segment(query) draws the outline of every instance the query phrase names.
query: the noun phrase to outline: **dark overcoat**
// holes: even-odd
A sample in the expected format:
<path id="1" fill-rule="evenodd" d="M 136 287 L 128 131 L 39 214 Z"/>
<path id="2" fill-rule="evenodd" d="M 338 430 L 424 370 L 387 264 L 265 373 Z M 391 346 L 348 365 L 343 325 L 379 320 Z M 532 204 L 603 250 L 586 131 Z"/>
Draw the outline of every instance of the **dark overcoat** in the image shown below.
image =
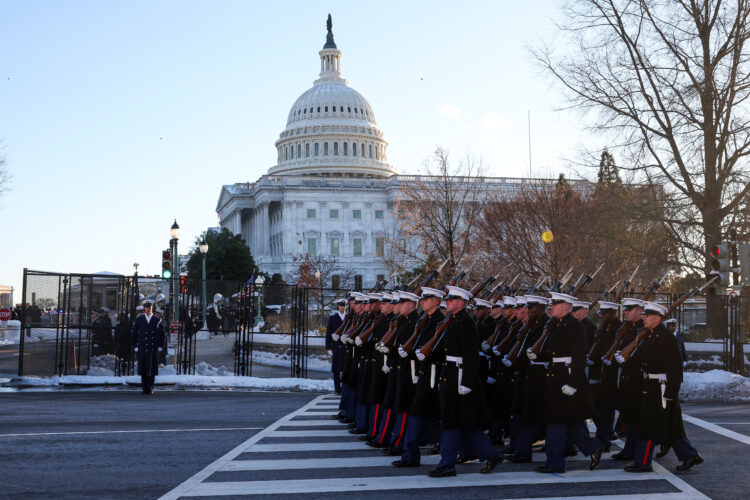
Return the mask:
<path id="1" fill-rule="evenodd" d="M 643 384 L 643 380 L 640 368 L 637 363 L 627 363 L 619 366 L 618 398 L 617 405 L 621 417 L 624 422 L 633 424 L 637 422 L 640 414 L 640 407 Z M 643 327 L 643 322 L 639 319 L 628 331 L 621 340 L 617 348 L 618 351 L 624 348 L 634 340 L 636 335 Z M 621 328 L 625 328 L 628 322 L 623 322 Z M 613 367 L 617 368 L 617 362 L 613 361 Z"/>
<path id="2" fill-rule="evenodd" d="M 335 341 L 333 340 L 332 336 L 343 323 L 343 321 L 337 312 L 335 312 L 329 316 L 326 331 L 326 349 L 332 350 L 331 372 L 340 372 L 344 370 L 346 355 L 346 348 L 339 340 Z"/>
<path id="3" fill-rule="evenodd" d="M 439 418 L 439 404 L 438 383 L 439 369 L 444 359 L 442 352 L 442 343 L 435 347 L 430 357 L 420 362 L 416 357 L 415 352 L 433 337 L 438 324 L 444 320 L 444 314 L 438 309 L 429 318 L 415 342 L 409 357 L 410 371 L 412 362 L 414 374 L 417 379 L 413 401 L 409 409 L 409 415 L 428 418 L 430 417 Z M 435 370 L 435 384 L 432 384 L 432 370 Z"/>
<path id="4" fill-rule="evenodd" d="M 602 324 L 595 334 L 599 339 L 590 359 L 592 363 L 588 369 L 588 378 L 596 383 L 592 383 L 592 389 L 595 408 L 604 411 L 615 410 L 618 396 L 618 366 L 614 365 L 605 365 L 600 359 L 608 351 L 615 339 L 615 333 L 621 325 L 621 321 L 617 317 L 613 321 L 607 324 Z"/>
<path id="5" fill-rule="evenodd" d="M 549 318 L 545 313 L 541 317 L 526 337 L 524 344 L 519 355 L 518 363 L 525 365 L 527 367 L 524 374 L 523 394 L 520 404 L 521 412 L 521 420 L 524 425 L 540 425 L 544 423 L 544 395 L 546 375 L 546 371 L 543 365 L 532 364 L 527 355 L 526 350 L 535 344 L 539 339 L 547 325 Z"/>
<path id="6" fill-rule="evenodd" d="M 542 351 L 538 357 L 539 361 L 549 362 L 544 387 L 544 412 L 546 424 L 570 424 L 580 422 L 593 416 L 593 405 L 591 393 L 585 371 L 587 353 L 585 348 L 586 342 L 584 326 L 570 314 L 557 321 L 550 331 Z M 565 384 L 577 390 L 573 396 L 566 395 L 561 391 Z M 556 358 L 567 358 L 571 360 L 566 363 L 553 361 Z"/>
<path id="7" fill-rule="evenodd" d="M 407 412 L 414 398 L 415 386 L 412 378 L 411 367 L 411 363 L 408 357 L 403 358 L 398 354 L 398 350 L 396 346 L 400 346 L 406 342 L 413 333 L 419 317 L 417 312 L 413 311 L 399 327 L 390 352 L 395 356 L 395 362 L 392 368 L 396 382 L 395 392 L 393 404 L 393 410 L 397 412 Z"/>
<path id="8" fill-rule="evenodd" d="M 663 385 L 660 380 L 644 378 L 637 428 L 639 440 L 652 440 L 665 445 L 670 445 L 674 439 L 685 435 L 678 398 L 683 376 L 681 359 L 678 342 L 674 336 L 664 325 L 661 324 L 648 333 L 630 359 L 626 364 L 635 364 L 643 374 L 662 374 L 667 377 Z M 671 401 L 662 402 L 662 388 L 663 397 Z"/>
<path id="9" fill-rule="evenodd" d="M 445 332 L 443 343 L 446 360 L 442 367 L 439 384 L 441 429 L 445 430 L 487 428 L 490 418 L 489 411 L 483 391 L 483 386 L 479 372 L 479 354 L 480 344 L 475 323 L 466 310 L 463 309 L 457 313 Z M 472 390 L 464 395 L 459 394 L 459 384 Z M 460 363 L 449 361 L 451 357 L 461 358 Z"/>
<path id="10" fill-rule="evenodd" d="M 133 346 L 137 351 L 136 355 L 138 363 L 138 374 L 146 376 L 155 376 L 158 374 L 159 362 L 159 349 L 166 349 L 166 333 L 162 320 L 154 315 L 148 322 L 145 314 L 139 314 L 134 322 L 131 334 L 131 341 Z"/>

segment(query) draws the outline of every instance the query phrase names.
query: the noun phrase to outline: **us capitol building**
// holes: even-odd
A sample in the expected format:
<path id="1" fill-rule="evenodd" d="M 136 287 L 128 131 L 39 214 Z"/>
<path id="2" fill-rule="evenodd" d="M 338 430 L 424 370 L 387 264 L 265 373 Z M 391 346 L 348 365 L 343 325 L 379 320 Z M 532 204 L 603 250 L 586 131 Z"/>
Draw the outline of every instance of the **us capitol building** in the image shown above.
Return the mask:
<path id="1" fill-rule="evenodd" d="M 320 78 L 296 100 L 289 113 L 286 126 L 276 142 L 277 164 L 254 183 L 238 183 L 222 187 L 216 209 L 221 226 L 244 238 L 261 270 L 271 275 L 278 273 L 285 277 L 296 267 L 291 255 L 305 254 L 329 256 L 336 259 L 340 268 L 352 270 L 355 287 L 368 287 L 389 274 L 384 258 L 388 239 L 398 234 L 399 223 L 395 209 L 400 183 L 416 177 L 399 175 L 387 161 L 387 142 L 377 124 L 374 112 L 368 101 L 342 78 L 341 52 L 335 43 L 329 15 L 326 42 L 320 53 Z M 516 190 L 521 179 L 492 179 L 493 188 Z M 322 286 L 339 287 L 339 277 L 333 274 Z M 419 242 L 398 240 L 396 246 L 417 246 Z"/>

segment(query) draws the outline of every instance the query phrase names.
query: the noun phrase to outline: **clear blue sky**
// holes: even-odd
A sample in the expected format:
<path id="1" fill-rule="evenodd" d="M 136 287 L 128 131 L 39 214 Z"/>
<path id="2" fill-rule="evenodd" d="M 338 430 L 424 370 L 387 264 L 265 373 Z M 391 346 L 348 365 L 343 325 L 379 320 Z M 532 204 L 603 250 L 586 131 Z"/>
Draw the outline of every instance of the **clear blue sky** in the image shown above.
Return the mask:
<path id="1" fill-rule="evenodd" d="M 172 222 L 176 217 L 183 230 L 181 254 L 206 227 L 218 225 L 215 207 L 221 185 L 255 180 L 276 162 L 274 142 L 284 127 L 290 106 L 317 79 L 327 13 L 333 14 L 334 35 L 342 56 L 344 78 L 368 99 L 389 143 L 389 160 L 400 172 L 415 173 L 437 145 L 449 148 L 456 160 L 468 150 L 484 159 L 491 176 L 525 176 L 528 171 L 527 111 L 531 111 L 534 172 L 538 176 L 568 172 L 566 161 L 583 141 L 576 115 L 554 111 L 564 103 L 529 56 L 528 48 L 551 38 L 559 3 L 549 0 L 522 2 L 399 1 L 395 2 L 105 1 L 0 1 L 0 140 L 13 177 L 12 190 L 0 199 L 0 219 L 4 235 L 0 263 L 0 284 L 13 284 L 20 302 L 22 267 L 52 271 L 133 273 L 132 262 L 140 262 L 140 273 L 156 274 Z"/>

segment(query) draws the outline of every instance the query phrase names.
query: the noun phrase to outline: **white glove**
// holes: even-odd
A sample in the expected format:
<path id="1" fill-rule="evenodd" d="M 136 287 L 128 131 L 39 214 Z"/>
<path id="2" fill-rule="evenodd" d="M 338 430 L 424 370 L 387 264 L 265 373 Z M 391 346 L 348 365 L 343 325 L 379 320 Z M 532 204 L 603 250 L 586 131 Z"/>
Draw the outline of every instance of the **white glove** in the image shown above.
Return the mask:
<path id="1" fill-rule="evenodd" d="M 458 389 L 459 395 L 467 395 L 472 392 L 472 389 L 469 388 L 462 385 L 459 385 Z"/>
<path id="2" fill-rule="evenodd" d="M 578 390 L 566 384 L 561 387 L 563 394 L 570 396 L 574 395 L 577 391 Z"/>
<path id="3" fill-rule="evenodd" d="M 362 341 L 360 337 L 357 337 L 355 340 L 355 342 L 356 346 L 360 346 L 362 345 Z"/>
<path id="4" fill-rule="evenodd" d="M 136 352 L 140 351 L 139 350 L 138 347 L 135 347 L 134 350 Z"/>
<path id="5" fill-rule="evenodd" d="M 427 358 L 420 352 L 422 351 L 418 351 L 416 353 L 416 357 L 421 361 L 425 361 L 423 360 Z"/>
<path id="6" fill-rule="evenodd" d="M 503 358 L 502 363 L 507 367 L 511 367 L 512 365 L 511 361 L 507 358 Z"/>
<path id="7" fill-rule="evenodd" d="M 482 350 L 484 351 L 488 351 L 490 348 L 489 344 L 485 341 L 482 341 L 481 346 Z"/>
<path id="8" fill-rule="evenodd" d="M 616 353 L 614 357 L 615 357 L 615 359 L 619 364 L 623 364 L 625 363 L 625 359 L 620 353 Z"/>
<path id="9" fill-rule="evenodd" d="M 328 351 L 327 349 L 327 353 L 331 356 L 332 356 L 332 351 L 330 348 Z"/>
<path id="10" fill-rule="evenodd" d="M 387 374 L 388 373 L 389 373 L 391 369 L 387 365 L 383 365 L 382 367 L 382 371 Z"/>
<path id="11" fill-rule="evenodd" d="M 160 347 L 158 348 L 158 352 L 162 352 L 163 349 Z"/>
<path id="12" fill-rule="evenodd" d="M 408 355 L 405 350 L 401 347 L 399 347 L 398 350 L 399 355 L 403 358 L 406 358 Z"/>
<path id="13" fill-rule="evenodd" d="M 607 366 L 611 366 L 612 364 L 613 363 L 609 360 L 603 358 L 602 361 L 603 364 Z"/>
<path id="14" fill-rule="evenodd" d="M 493 377 L 488 377 L 487 382 L 488 384 L 492 384 L 496 383 L 496 379 Z"/>
<path id="15" fill-rule="evenodd" d="M 594 363 L 594 362 L 587 358 L 586 361 L 586 362 L 588 366 L 592 366 Z"/>
<path id="16" fill-rule="evenodd" d="M 332 333 L 332 338 L 334 341 L 338 341 L 340 337 L 340 335 L 334 333 L 333 335 Z"/>
<path id="17" fill-rule="evenodd" d="M 492 349 L 493 354 L 496 356 L 500 356 L 501 354 L 502 353 L 498 350 L 497 346 L 493 346 Z"/>
<path id="18" fill-rule="evenodd" d="M 683 361 L 683 366 L 684 368 L 687 364 L 687 361 Z"/>
<path id="19" fill-rule="evenodd" d="M 527 357 L 528 359 L 533 361 L 537 359 L 537 355 L 535 353 L 528 351 L 527 352 Z"/>

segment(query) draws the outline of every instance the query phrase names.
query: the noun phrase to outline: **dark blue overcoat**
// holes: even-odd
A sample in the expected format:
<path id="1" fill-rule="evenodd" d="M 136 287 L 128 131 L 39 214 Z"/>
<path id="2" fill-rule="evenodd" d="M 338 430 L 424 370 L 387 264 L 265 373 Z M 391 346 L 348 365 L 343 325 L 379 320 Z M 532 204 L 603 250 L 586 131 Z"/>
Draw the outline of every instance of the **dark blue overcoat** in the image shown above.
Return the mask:
<path id="1" fill-rule="evenodd" d="M 144 313 L 137 316 L 132 329 L 131 338 L 133 347 L 137 348 L 138 374 L 148 376 L 156 376 L 158 373 L 159 359 L 159 348 L 166 348 L 166 334 L 163 321 L 154 315 L 148 322 Z"/>
<path id="2" fill-rule="evenodd" d="M 332 372 L 340 372 L 344 370 L 346 355 L 346 348 L 340 340 L 336 341 L 332 340 L 332 334 L 336 332 L 343 322 L 338 313 L 335 312 L 329 316 L 326 332 L 326 349 L 332 350 Z"/>

